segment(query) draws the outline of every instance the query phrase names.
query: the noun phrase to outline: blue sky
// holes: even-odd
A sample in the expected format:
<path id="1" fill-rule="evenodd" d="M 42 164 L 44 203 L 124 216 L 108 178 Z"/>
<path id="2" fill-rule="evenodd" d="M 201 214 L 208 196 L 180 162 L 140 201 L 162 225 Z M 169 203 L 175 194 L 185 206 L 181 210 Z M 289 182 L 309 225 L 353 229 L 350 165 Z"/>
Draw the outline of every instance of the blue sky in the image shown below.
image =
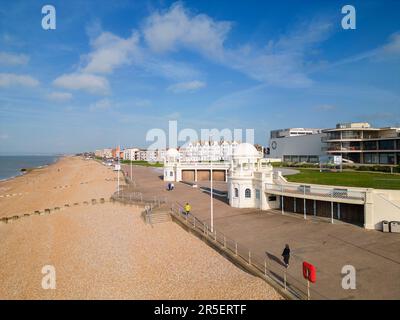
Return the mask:
<path id="1" fill-rule="evenodd" d="M 147 147 L 146 134 L 152 128 L 167 128 L 169 120 L 178 120 L 178 129 L 255 129 L 255 143 L 267 145 L 270 130 L 288 127 L 333 127 L 337 122 L 368 121 L 377 126 L 400 126 L 400 1 L 297 1 L 293 0 L 271 1 L 76 1 L 7 1 L 0 3 L 0 153 L 31 153 L 76 152 L 117 145 Z M 341 9 L 346 3 L 356 7 L 357 30 L 344 30 L 341 26 Z M 41 9 L 44 4 L 52 4 L 56 8 L 57 30 L 43 30 Z"/>

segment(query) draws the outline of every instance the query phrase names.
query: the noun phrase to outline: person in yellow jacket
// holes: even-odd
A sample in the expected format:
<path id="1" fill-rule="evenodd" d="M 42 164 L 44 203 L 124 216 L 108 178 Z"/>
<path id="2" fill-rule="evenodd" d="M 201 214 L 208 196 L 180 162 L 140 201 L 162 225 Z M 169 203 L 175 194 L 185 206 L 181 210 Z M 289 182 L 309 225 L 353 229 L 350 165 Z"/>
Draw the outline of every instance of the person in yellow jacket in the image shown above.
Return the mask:
<path id="1" fill-rule="evenodd" d="M 189 214 L 191 210 L 191 205 L 190 207 L 189 203 L 186 203 L 185 207 L 184 205 L 184 210 L 187 216 Z"/>

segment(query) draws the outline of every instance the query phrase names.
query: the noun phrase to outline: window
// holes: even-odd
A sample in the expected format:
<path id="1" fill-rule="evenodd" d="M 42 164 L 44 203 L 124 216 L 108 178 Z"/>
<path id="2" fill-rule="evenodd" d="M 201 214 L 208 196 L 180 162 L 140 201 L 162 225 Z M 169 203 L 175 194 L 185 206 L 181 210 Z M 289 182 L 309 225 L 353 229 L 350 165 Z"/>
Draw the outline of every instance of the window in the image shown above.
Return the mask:
<path id="1" fill-rule="evenodd" d="M 375 153 L 365 153 L 364 156 L 364 163 L 369 164 L 378 164 L 379 162 L 379 154 Z"/>
<path id="2" fill-rule="evenodd" d="M 268 201 L 277 201 L 277 199 L 275 195 L 271 196 L 269 196 L 268 199 Z"/>
<path id="3" fill-rule="evenodd" d="M 235 188 L 234 191 L 234 197 L 238 197 L 239 195 L 239 193 L 238 188 Z"/>
<path id="4" fill-rule="evenodd" d="M 256 199 L 259 200 L 260 198 L 260 190 L 258 189 L 255 190 Z"/>
<path id="5" fill-rule="evenodd" d="M 395 148 L 395 141 L 393 140 L 383 140 L 379 141 L 379 149 L 382 150 L 394 150 Z"/>
<path id="6" fill-rule="evenodd" d="M 173 176 L 173 171 L 170 171 L 170 176 Z"/>
<path id="7" fill-rule="evenodd" d="M 311 163 L 318 163 L 319 161 L 319 160 L 318 156 L 310 156 L 309 161 Z"/>
<path id="8" fill-rule="evenodd" d="M 300 156 L 300 162 L 308 162 L 308 156 Z"/>
<path id="9" fill-rule="evenodd" d="M 342 139 L 361 139 L 361 131 L 351 130 L 347 131 L 342 131 Z"/>
<path id="10" fill-rule="evenodd" d="M 251 191 L 248 187 L 246 190 L 245 188 L 245 198 L 251 198 Z"/>
<path id="11" fill-rule="evenodd" d="M 380 164 L 394 164 L 395 160 L 395 158 L 394 154 L 388 153 L 384 153 L 380 154 Z"/>

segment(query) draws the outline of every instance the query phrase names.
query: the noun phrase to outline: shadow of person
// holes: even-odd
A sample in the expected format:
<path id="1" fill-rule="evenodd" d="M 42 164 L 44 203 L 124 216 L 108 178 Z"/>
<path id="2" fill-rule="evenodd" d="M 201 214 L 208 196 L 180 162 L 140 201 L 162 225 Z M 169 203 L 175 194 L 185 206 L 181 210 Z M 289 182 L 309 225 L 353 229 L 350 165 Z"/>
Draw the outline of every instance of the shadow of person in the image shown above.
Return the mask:
<path id="1" fill-rule="evenodd" d="M 265 252 L 268 258 L 273 261 L 284 267 L 285 267 L 285 265 L 282 261 L 282 260 L 278 258 L 278 257 L 271 253 L 267 252 Z"/>

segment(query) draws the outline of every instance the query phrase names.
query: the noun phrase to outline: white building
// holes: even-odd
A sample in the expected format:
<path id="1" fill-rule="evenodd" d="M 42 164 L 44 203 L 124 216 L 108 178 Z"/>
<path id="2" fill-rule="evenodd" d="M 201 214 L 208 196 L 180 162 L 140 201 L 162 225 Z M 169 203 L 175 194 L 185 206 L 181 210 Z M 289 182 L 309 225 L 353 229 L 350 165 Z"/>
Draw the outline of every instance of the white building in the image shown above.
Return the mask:
<path id="1" fill-rule="evenodd" d="M 112 158 L 112 149 L 110 148 L 106 148 L 104 149 L 99 149 L 95 151 L 95 156 L 97 157 L 104 158 L 108 158 L 108 159 Z"/>
<path id="2" fill-rule="evenodd" d="M 230 161 L 233 153 L 238 144 L 239 143 L 235 141 L 231 142 L 223 141 L 204 141 L 202 142 L 199 141 L 195 142 L 190 142 L 184 146 L 179 149 L 180 156 L 181 162 L 190 162 L 213 161 Z"/>
<path id="3" fill-rule="evenodd" d="M 262 210 L 266 210 L 279 207 L 279 203 L 276 197 L 267 197 L 265 190 L 266 183 L 273 183 L 273 169 L 270 163 L 266 159 L 262 159 L 262 155 L 253 145 L 246 143 L 242 143 L 237 146 L 232 158 L 228 178 L 228 193 L 229 203 L 232 207 L 241 208 L 257 208 Z"/>
<path id="4" fill-rule="evenodd" d="M 252 144 L 242 143 L 237 146 L 231 160 L 219 163 L 195 162 L 181 162 L 180 153 L 175 149 L 169 149 L 166 154 L 164 165 L 164 181 L 209 181 L 212 173 L 213 180 L 227 181 L 228 197 L 229 203 L 232 207 L 243 208 L 253 208 L 263 210 L 275 209 L 283 214 L 290 213 L 300 214 L 305 219 L 318 217 L 336 223 L 336 221 L 342 221 L 362 226 L 367 229 L 373 229 L 382 230 L 384 221 L 400 221 L 400 190 L 382 190 L 367 188 L 358 188 L 338 186 L 330 186 L 300 183 L 290 183 L 278 172 L 274 172 L 269 160 L 263 158 Z"/>
<path id="5" fill-rule="evenodd" d="M 128 148 L 123 150 L 123 159 L 126 160 L 135 161 L 137 153 L 140 150 L 137 148 Z"/>
<path id="6" fill-rule="evenodd" d="M 319 163 L 319 156 L 325 155 L 325 146 L 323 140 L 326 134 L 322 133 L 322 129 L 315 129 L 294 128 L 290 129 L 277 130 L 271 131 L 270 142 L 270 151 L 269 158 L 274 159 L 279 159 L 284 162 L 302 162 Z"/>
<path id="7" fill-rule="evenodd" d="M 233 158 L 228 178 L 229 203 L 232 207 L 245 208 L 255 208 L 263 210 L 275 209 L 284 214 L 288 212 L 300 214 L 305 220 L 314 217 L 320 217 L 334 223 L 341 221 L 362 226 L 366 229 L 382 230 L 384 222 L 397 221 L 400 225 L 400 190 L 386 190 L 367 188 L 359 188 L 298 183 L 287 182 L 280 172 L 274 172 L 267 160 L 260 158 L 252 145 L 240 144 Z"/>
<path id="8" fill-rule="evenodd" d="M 317 134 L 322 132 L 322 129 L 316 128 L 286 128 L 288 129 L 284 129 L 272 130 L 271 133 L 270 137 L 273 138 L 280 138 L 298 136 Z"/>
<path id="9" fill-rule="evenodd" d="M 127 148 L 123 150 L 124 158 L 125 160 L 138 161 L 159 162 L 163 162 L 164 160 L 165 155 L 166 151 L 164 150 L 150 150 L 135 148 Z"/>
<path id="10" fill-rule="evenodd" d="M 213 163 L 207 162 L 189 162 L 181 161 L 181 154 L 175 148 L 171 148 L 165 153 L 164 164 L 164 181 L 188 181 L 192 182 L 203 181 L 209 181 L 212 174 L 212 176 L 214 181 L 227 181 L 228 171 L 230 166 L 230 162 L 225 161 Z"/>

